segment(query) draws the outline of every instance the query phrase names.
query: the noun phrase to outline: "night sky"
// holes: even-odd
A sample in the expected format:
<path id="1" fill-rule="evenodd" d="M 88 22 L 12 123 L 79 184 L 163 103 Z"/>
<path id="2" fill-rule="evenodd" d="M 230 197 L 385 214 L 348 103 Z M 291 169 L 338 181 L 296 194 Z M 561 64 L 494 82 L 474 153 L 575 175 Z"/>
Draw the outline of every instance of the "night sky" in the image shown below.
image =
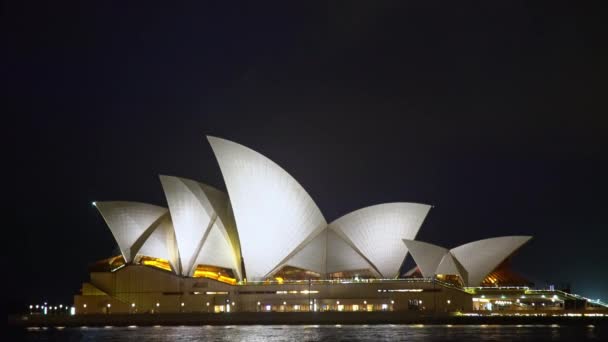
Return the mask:
<path id="1" fill-rule="evenodd" d="M 3 5 L 1 25 L 3 33 L 2 96 L 3 127 L 9 160 L 4 163 L 9 191 L 4 197 L 9 217 L 3 229 L 5 250 L 4 292 L 10 309 L 44 301 L 69 303 L 87 277 L 88 264 L 119 253 L 114 240 L 91 201 L 130 200 L 166 205 L 158 174 L 183 176 L 226 189 L 205 134 L 234 140 L 269 157 L 296 178 L 315 200 L 328 221 L 365 206 L 394 201 L 412 201 L 435 205 L 416 238 L 451 248 L 470 241 L 494 236 L 523 234 L 535 237 L 513 257 L 513 268 L 540 286 L 570 284 L 576 293 L 608 301 L 608 133 L 606 12 L 587 3 L 476 3 L 417 1 L 411 3 L 301 2 L 298 8 L 293 2 L 210 5 L 180 6 L 170 3 L 83 2 L 70 4 L 15 1 Z"/>

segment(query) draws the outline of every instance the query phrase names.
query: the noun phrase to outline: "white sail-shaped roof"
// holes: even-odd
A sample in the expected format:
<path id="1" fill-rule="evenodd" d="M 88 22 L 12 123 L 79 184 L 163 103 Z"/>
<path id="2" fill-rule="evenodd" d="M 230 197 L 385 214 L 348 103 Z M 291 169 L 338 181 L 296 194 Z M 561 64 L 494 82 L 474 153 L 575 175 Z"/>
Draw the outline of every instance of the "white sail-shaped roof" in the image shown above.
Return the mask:
<path id="1" fill-rule="evenodd" d="M 428 277 L 437 274 L 446 274 L 459 275 L 466 286 L 479 286 L 487 275 L 491 272 L 508 257 L 524 244 L 531 239 L 531 236 L 506 236 L 481 240 L 465 244 L 450 250 L 432 244 L 419 241 L 403 240 L 421 271 L 424 277 Z"/>
<path id="2" fill-rule="evenodd" d="M 334 231 L 330 229 L 327 229 L 327 242 L 326 265 L 326 271 L 328 274 L 340 272 L 368 270 L 376 276 L 380 276 L 380 275 L 373 265 L 352 246 Z"/>
<path id="3" fill-rule="evenodd" d="M 453 275 L 458 275 L 465 283 L 468 276 L 468 272 L 464 268 L 453 255 L 448 251 L 443 257 L 436 270 L 436 274 Z"/>
<path id="4" fill-rule="evenodd" d="M 206 262 L 205 258 L 198 257 L 204 246 L 206 240 L 215 225 L 225 237 L 228 242 L 217 246 L 217 252 L 231 255 L 232 260 L 215 266 L 231 268 L 240 276 L 240 269 L 234 248 L 230 242 L 230 235 L 237 234 L 234 232 L 228 233 L 232 228 L 221 219 L 228 211 L 227 197 L 221 195 L 220 191 L 192 180 L 169 176 L 160 176 L 161 181 L 169 207 L 173 223 L 180 259 L 181 275 L 191 276 L 197 264 Z M 212 239 L 215 244 L 221 240 Z M 217 263 L 217 258 L 212 260 Z"/>
<path id="5" fill-rule="evenodd" d="M 140 247 L 156 226 L 157 221 L 167 213 L 167 208 L 149 204 L 136 202 L 116 201 L 110 201 L 106 202 L 94 202 L 95 206 L 101 214 L 112 233 L 117 243 L 126 262 L 132 262 Z"/>
<path id="6" fill-rule="evenodd" d="M 191 272 L 193 274 L 195 266 L 199 264 L 210 265 L 232 269 L 235 273 L 236 278 L 242 280 L 240 242 L 229 200 L 227 194 L 206 184 L 198 183 L 207 196 L 216 214 L 216 218 L 210 231 L 203 243 L 200 251 L 194 263 L 194 267 Z"/>
<path id="7" fill-rule="evenodd" d="M 351 242 L 354 247 L 371 262 L 384 278 L 393 278 L 399 276 L 399 270 L 408 250 L 402 239 L 414 239 L 431 207 L 429 205 L 414 203 L 386 203 L 360 209 L 343 216 L 329 224 L 329 228 L 335 231 L 347 241 Z"/>
<path id="8" fill-rule="evenodd" d="M 158 222 L 156 227 L 150 235 L 143 243 L 137 254 L 151 257 L 160 258 L 168 260 L 174 272 L 178 273 L 179 254 L 177 248 L 173 226 L 169 215 L 165 214 Z"/>
<path id="9" fill-rule="evenodd" d="M 240 279 L 240 275 L 238 272 L 238 266 L 234 257 L 229 239 L 227 235 L 223 233 L 217 224 L 214 224 L 211 228 L 208 235 L 205 238 L 199 253 L 193 265 L 198 265 L 200 264 L 221 267 L 231 269 L 237 271 L 236 277 Z M 194 273 L 194 267 L 191 272 Z"/>
<path id="10" fill-rule="evenodd" d="M 239 233 L 242 255 L 248 280 L 262 280 L 295 250 L 300 248 L 302 244 L 325 228 L 327 224 L 320 210 L 301 185 L 282 168 L 266 157 L 242 145 L 226 140 L 214 137 L 207 137 L 218 161 L 227 188 Z"/>
<path id="11" fill-rule="evenodd" d="M 487 274 L 494 270 L 498 265 L 533 237 L 530 236 L 506 236 L 486 239 L 464 244 L 449 251 L 460 263 L 469 274 L 464 281 L 467 286 L 479 286 Z"/>
<path id="12" fill-rule="evenodd" d="M 281 266 L 292 266 L 316 272 L 323 276 L 332 273 L 358 271 L 368 270 L 372 275 L 381 276 L 373 265 L 355 248 L 336 233 L 336 232 L 329 229 L 325 229 L 315 236 L 311 241 L 306 243 L 303 247 L 287 259 Z"/>
<path id="13" fill-rule="evenodd" d="M 292 256 L 288 257 L 286 262 L 285 262 L 278 268 L 275 271 L 279 269 L 283 266 L 292 266 L 312 271 L 324 275 L 326 272 L 327 237 L 327 231 L 323 230 L 309 242 L 304 245 L 300 250 L 295 251 Z"/>
<path id="14" fill-rule="evenodd" d="M 448 249 L 432 244 L 415 240 L 403 239 L 403 240 L 410 254 L 414 260 L 424 278 L 432 278 L 437 273 L 436 271 L 444 256 L 449 252 Z"/>

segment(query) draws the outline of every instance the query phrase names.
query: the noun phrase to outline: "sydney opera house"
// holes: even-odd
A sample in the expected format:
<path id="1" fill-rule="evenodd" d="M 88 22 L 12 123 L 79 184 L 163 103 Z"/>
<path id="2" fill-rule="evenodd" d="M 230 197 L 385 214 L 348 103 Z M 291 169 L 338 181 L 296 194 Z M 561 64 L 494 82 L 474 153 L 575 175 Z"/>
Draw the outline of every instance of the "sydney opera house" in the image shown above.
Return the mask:
<path id="1" fill-rule="evenodd" d="M 415 239 L 432 206 L 426 204 L 405 202 L 378 204 L 356 210 L 328 223 L 317 205 L 301 185 L 282 168 L 261 154 L 237 143 L 214 137 L 207 137 L 225 181 L 227 193 L 194 180 L 162 175 L 160 181 L 167 203 L 166 207 L 146 203 L 119 201 L 101 201 L 93 203 L 105 221 L 120 250 L 120 254 L 90 265 L 90 279 L 73 299 L 77 314 L 110 313 L 234 312 L 349 311 L 402 311 L 447 312 L 554 310 L 593 307 L 585 298 L 554 289 L 534 289 L 529 281 L 512 271 L 509 266 L 510 256 L 530 240 L 531 236 L 509 236 L 485 238 L 450 249 Z M 410 270 L 402 270 L 408 253 L 417 266 Z"/>

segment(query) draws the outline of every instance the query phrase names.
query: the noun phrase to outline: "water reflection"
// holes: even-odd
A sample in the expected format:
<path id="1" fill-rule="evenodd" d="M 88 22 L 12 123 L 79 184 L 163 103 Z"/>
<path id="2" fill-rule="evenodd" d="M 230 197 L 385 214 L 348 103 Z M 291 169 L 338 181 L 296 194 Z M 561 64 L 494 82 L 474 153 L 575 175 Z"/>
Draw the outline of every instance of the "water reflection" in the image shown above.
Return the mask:
<path id="1" fill-rule="evenodd" d="M 186 326 L 172 327 L 166 326 L 144 327 L 121 327 L 103 328 L 90 327 L 86 329 L 76 328 L 22 329 L 22 339 L 31 341 L 44 340 L 75 341 L 117 341 L 121 340 L 146 341 L 290 341 L 298 342 L 313 341 L 472 341 L 570 341 L 601 340 L 607 338 L 605 326 L 586 326 L 574 327 L 564 326 L 514 325 L 510 326 L 496 325 L 439 325 L 435 326 L 425 325 L 339 325 L 264 326 L 260 325 L 242 326 L 210 326 Z"/>

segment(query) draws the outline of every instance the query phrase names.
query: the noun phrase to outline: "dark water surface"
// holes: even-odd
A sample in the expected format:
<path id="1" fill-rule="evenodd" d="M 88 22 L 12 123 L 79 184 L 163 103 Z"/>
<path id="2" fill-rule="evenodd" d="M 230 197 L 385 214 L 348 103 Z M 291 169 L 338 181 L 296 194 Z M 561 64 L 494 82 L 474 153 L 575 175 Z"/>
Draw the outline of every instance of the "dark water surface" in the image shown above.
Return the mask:
<path id="1" fill-rule="evenodd" d="M 433 325 L 321 325 L 284 326 L 177 326 L 135 327 L 43 328 L 31 328 L 13 332 L 15 340 L 40 341 L 292 341 L 296 342 L 313 341 L 481 341 L 594 341 L 608 340 L 607 326 L 514 325 L 510 326 L 500 325 Z"/>

